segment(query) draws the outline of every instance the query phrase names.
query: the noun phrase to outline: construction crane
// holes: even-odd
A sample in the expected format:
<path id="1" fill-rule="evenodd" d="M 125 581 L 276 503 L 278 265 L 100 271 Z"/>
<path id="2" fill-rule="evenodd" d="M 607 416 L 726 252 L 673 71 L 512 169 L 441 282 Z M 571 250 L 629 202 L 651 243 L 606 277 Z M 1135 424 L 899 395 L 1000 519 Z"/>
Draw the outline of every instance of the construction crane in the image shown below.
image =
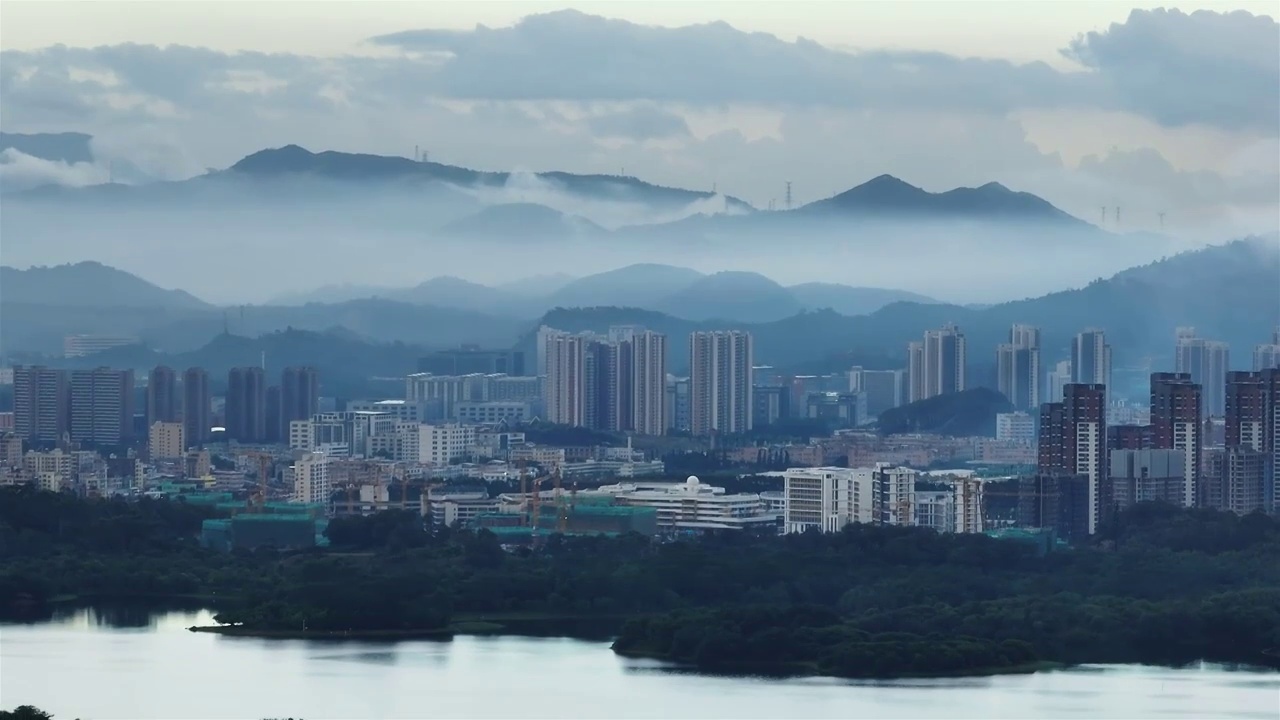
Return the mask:
<path id="1" fill-rule="evenodd" d="M 400 503 L 401 509 L 408 509 L 409 507 L 407 492 L 408 482 L 408 473 L 406 469 L 398 465 L 393 468 L 394 477 L 398 480 L 400 488 Z"/>
<path id="2" fill-rule="evenodd" d="M 554 495 L 557 511 L 557 525 L 556 532 L 560 534 L 564 534 L 567 528 L 568 512 L 564 499 L 561 483 L 561 474 L 558 467 L 554 473 Z"/>
<path id="3" fill-rule="evenodd" d="M 246 456 L 256 459 L 258 464 L 257 476 L 258 486 L 255 492 L 250 497 L 250 510 L 259 513 L 264 512 L 268 494 L 268 483 L 272 468 L 274 457 L 269 453 L 261 451 L 249 451 Z"/>
<path id="4" fill-rule="evenodd" d="M 521 526 L 528 525 L 530 520 L 528 513 L 529 509 L 529 503 L 526 461 L 522 459 L 517 463 L 519 477 L 520 489 L 520 506 Z"/>

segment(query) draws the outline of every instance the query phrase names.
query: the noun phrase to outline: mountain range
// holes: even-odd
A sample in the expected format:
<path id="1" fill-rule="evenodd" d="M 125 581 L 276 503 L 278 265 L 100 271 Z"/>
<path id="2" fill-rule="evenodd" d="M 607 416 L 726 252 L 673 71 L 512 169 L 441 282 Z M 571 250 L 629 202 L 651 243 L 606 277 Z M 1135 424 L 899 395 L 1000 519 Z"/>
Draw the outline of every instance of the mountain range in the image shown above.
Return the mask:
<path id="1" fill-rule="evenodd" d="M 646 263 L 576 278 L 561 276 L 543 281 L 547 284 L 521 283 L 511 287 L 489 286 L 450 276 L 435 277 L 409 288 L 377 288 L 365 286 L 328 286 L 312 292 L 291 294 L 276 298 L 270 304 L 299 305 L 375 297 L 395 301 L 534 318 L 553 308 L 612 306 L 657 310 L 686 319 L 755 322 L 784 318 L 805 309 L 829 308 L 846 315 L 867 314 L 893 302 L 908 301 L 934 304 L 939 301 L 918 294 L 899 290 L 855 287 L 833 283 L 806 283 L 786 287 L 758 273 L 731 271 L 709 274 L 683 267 Z"/>
<path id="2" fill-rule="evenodd" d="M 363 299 L 298 307 L 266 306 L 226 309 L 192 304 L 193 297 L 147 285 L 148 290 L 116 288 L 113 292 L 136 303 L 152 297 L 157 305 L 112 306 L 112 294 L 97 294 L 91 284 L 76 294 L 61 295 L 60 273 L 83 280 L 88 270 L 116 279 L 116 271 L 97 265 L 42 269 L 43 295 L 27 295 L 31 282 L 10 283 L 16 271 L 8 271 L 0 288 L 0 341 L 12 362 L 57 352 L 63 335 L 80 332 L 134 335 L 145 345 L 165 352 L 133 348 L 119 356 L 86 358 L 77 362 L 138 362 L 140 367 L 160 356 L 198 364 L 208 340 L 227 331 L 247 338 L 262 335 L 284 343 L 274 334 L 294 332 L 340 339 L 344 348 L 360 347 L 372 359 L 368 370 L 342 364 L 359 355 L 354 350 L 329 358 L 320 341 L 306 340 L 323 372 L 340 374 L 353 384 L 363 372 L 385 372 L 396 360 L 426 349 L 449 347 L 465 343 L 520 348 L 533 355 L 535 330 L 543 324 L 567 331 L 603 331 L 614 324 L 639 324 L 669 335 L 669 368 L 682 373 L 687 363 L 687 346 L 680 339 L 695 330 L 744 329 L 755 335 L 755 361 L 797 372 L 831 372 L 857 364 L 872 368 L 903 367 L 906 343 L 947 322 L 956 322 L 967 336 L 972 382 L 980 386 L 994 358 L 995 345 L 1006 340 L 1012 323 L 1030 323 L 1042 328 L 1042 365 L 1068 357 L 1071 336 L 1089 326 L 1106 329 L 1116 366 L 1154 369 L 1170 366 L 1175 327 L 1192 325 L 1201 336 L 1230 343 L 1235 349 L 1232 367 L 1248 367 L 1249 348 L 1266 340 L 1280 321 L 1280 238 L 1273 236 L 1209 247 L 1136 267 L 1076 289 L 977 309 L 952 305 L 897 301 L 868 314 L 852 316 L 829 310 L 804 311 L 772 321 L 749 322 L 679 317 L 658 310 L 629 307 L 560 307 L 533 318 L 379 299 Z M 632 271 L 659 286 L 663 278 L 694 278 L 683 290 L 668 284 L 670 302 L 700 302 L 690 290 L 703 283 L 740 292 L 740 277 L 698 276 L 688 269 L 651 266 Z M 604 274 L 571 281 L 551 295 L 590 300 L 592 287 L 641 292 L 644 281 L 630 288 Z M 58 299 L 61 304 L 21 301 Z M 15 300 L 13 286 L 25 294 Z M 276 355 L 291 352 L 276 346 Z"/>
<path id="3" fill-rule="evenodd" d="M 760 211 L 740 199 L 712 192 L 668 187 L 621 175 L 480 170 L 402 157 L 310 150 L 291 145 L 252 153 L 229 167 L 182 181 L 42 188 L 6 194 L 0 228 L 6 240 L 5 261 L 17 265 L 47 265 L 88 257 L 150 277 L 167 277 L 175 267 L 200 267 L 187 291 L 228 302 L 237 297 L 267 302 L 260 288 L 296 294 L 308 291 L 302 284 L 376 286 L 405 283 L 414 268 L 431 268 L 432 275 L 468 276 L 479 262 L 515 265 L 531 275 L 572 271 L 580 258 L 589 269 L 672 262 L 706 268 L 724 268 L 730 256 L 734 267 L 826 283 L 905 288 L 925 296 L 944 296 L 967 302 L 998 302 L 1000 294 L 1030 296 L 1088 281 L 1168 254 L 1170 240 L 1157 236 L 1112 233 L 1063 212 L 1044 199 L 996 183 L 934 193 L 884 174 L 830 197 L 791 209 Z M 814 306 L 803 297 L 789 308 Z M 743 279 L 730 276 L 716 280 L 726 285 Z M 755 312 L 741 319 L 767 318 Z"/>

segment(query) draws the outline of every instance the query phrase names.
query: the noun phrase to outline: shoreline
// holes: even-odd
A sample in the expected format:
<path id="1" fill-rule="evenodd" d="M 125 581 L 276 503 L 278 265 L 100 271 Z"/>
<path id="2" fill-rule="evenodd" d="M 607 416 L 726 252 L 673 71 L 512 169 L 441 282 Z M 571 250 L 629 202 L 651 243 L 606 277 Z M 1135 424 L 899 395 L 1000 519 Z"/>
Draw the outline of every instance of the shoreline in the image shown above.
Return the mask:
<path id="1" fill-rule="evenodd" d="M 339 631 L 319 630 L 273 630 L 246 628 L 238 625 L 207 625 L 186 627 L 189 632 L 213 634 L 231 637 L 289 640 L 295 639 L 306 640 L 420 640 L 424 639 L 451 640 L 456 633 L 452 628 Z"/>
<path id="2" fill-rule="evenodd" d="M 1011 675 L 1024 675 L 1068 669 L 1074 665 L 1053 661 L 1038 661 L 1015 666 L 992 668 L 976 668 L 969 670 L 944 673 L 909 673 L 890 675 L 868 675 L 854 676 L 834 675 L 821 672 L 816 663 L 798 662 L 775 665 L 763 665 L 746 663 L 707 667 L 673 661 L 662 654 L 639 651 L 624 651 L 611 648 L 615 655 L 625 658 L 654 660 L 668 664 L 673 671 L 704 675 L 715 675 L 733 677 L 746 677 L 757 676 L 775 678 L 826 678 L 845 681 L 863 682 L 993 677 Z"/>

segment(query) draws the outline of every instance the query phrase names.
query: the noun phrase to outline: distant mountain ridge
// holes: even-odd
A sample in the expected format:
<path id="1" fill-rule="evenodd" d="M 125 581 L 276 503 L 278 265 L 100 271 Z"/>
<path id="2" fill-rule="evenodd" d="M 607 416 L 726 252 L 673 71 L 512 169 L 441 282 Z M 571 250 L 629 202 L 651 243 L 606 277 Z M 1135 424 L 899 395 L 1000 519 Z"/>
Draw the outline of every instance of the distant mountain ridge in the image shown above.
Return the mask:
<path id="1" fill-rule="evenodd" d="M 797 211 L 806 214 L 837 214 L 882 215 L 911 213 L 931 216 L 991 218 L 1077 223 L 1084 223 L 1034 194 L 1013 191 L 999 183 L 991 182 L 976 188 L 960 187 L 938 193 L 931 193 L 890 175 L 881 175 L 840 194 L 802 206 Z"/>
<path id="2" fill-rule="evenodd" d="M 0 265 L 0 302 L 16 302 L 62 306 L 77 306 L 164 307 L 194 309 L 203 309 L 211 306 L 183 290 L 170 290 L 161 288 L 134 275 L 93 261 L 47 267 L 39 266 L 22 270 Z"/>
<path id="3" fill-rule="evenodd" d="M 295 144 L 279 148 L 261 150 L 245 157 L 227 169 L 224 173 L 262 177 L 280 177 L 290 175 L 308 175 L 354 181 L 412 179 L 437 180 L 460 186 L 480 186 L 501 187 L 518 175 L 511 172 L 480 171 L 462 167 L 401 157 L 330 151 L 314 153 Z M 648 202 L 660 206 L 683 205 L 713 197 L 714 193 L 654 185 L 631 176 L 586 175 L 554 171 L 531 174 L 537 179 L 551 183 L 573 194 L 610 200 L 627 200 Z M 735 198 L 727 198 L 729 204 L 749 210 L 749 204 Z"/>
<path id="4" fill-rule="evenodd" d="M 530 285 L 519 293 L 447 276 L 435 277 L 411 288 L 361 288 L 345 286 L 325 287 L 311 293 L 287 295 L 272 302 L 287 304 L 303 304 L 309 302 L 340 302 L 361 297 L 376 297 L 395 301 L 532 317 L 553 308 L 620 306 L 656 310 L 689 320 L 719 319 L 752 322 L 781 319 L 804 309 L 830 308 L 846 315 L 867 314 L 895 301 L 934 303 L 938 301 L 907 291 L 813 283 L 785 287 L 759 273 L 730 271 L 707 275 L 688 268 L 650 263 L 641 263 L 558 283 L 553 281 L 544 292 Z M 364 295 L 352 295 L 359 289 Z"/>
<path id="5" fill-rule="evenodd" d="M 568 331 L 603 331 L 613 324 L 639 324 L 669 335 L 669 371 L 682 373 L 689 357 L 684 339 L 693 330 L 742 329 L 754 334 L 755 361 L 799 373 L 835 372 L 857 364 L 872 369 L 904 368 L 906 345 L 928 329 L 955 321 L 968 340 L 971 386 L 984 386 L 984 369 L 991 370 L 996 344 L 1006 341 L 1010 324 L 1031 323 L 1042 329 L 1042 366 L 1069 356 L 1070 337 L 1087 326 L 1103 327 L 1113 348 L 1115 368 L 1171 367 L 1174 328 L 1192 324 L 1204 337 L 1225 341 L 1235 347 L 1233 368 L 1247 363 L 1248 348 L 1265 341 L 1280 320 L 1276 278 L 1280 276 L 1280 238 L 1273 236 L 1203 248 L 1125 271 L 1073 290 L 976 309 L 951 305 L 896 302 L 867 315 L 848 316 L 829 310 L 807 311 L 765 323 L 718 319 L 688 320 L 653 310 L 619 307 L 555 308 L 534 319 L 374 299 L 299 307 L 253 306 L 242 309 L 47 305 L 12 302 L 7 281 L 0 286 L 0 347 L 12 356 L 23 351 L 57 352 L 63 335 L 85 332 L 133 335 L 154 347 L 185 354 L 202 347 L 225 329 L 250 337 L 289 329 L 323 332 L 350 342 L 366 337 L 368 353 L 378 343 L 447 347 L 466 343 L 519 348 L 533 354 L 536 329 L 542 324 Z M 660 278 L 671 266 L 647 266 L 648 278 Z M 199 365 L 199 353 L 183 359 Z M 352 377 L 355 368 L 336 370 Z M 395 371 L 410 372 L 412 362 Z"/>

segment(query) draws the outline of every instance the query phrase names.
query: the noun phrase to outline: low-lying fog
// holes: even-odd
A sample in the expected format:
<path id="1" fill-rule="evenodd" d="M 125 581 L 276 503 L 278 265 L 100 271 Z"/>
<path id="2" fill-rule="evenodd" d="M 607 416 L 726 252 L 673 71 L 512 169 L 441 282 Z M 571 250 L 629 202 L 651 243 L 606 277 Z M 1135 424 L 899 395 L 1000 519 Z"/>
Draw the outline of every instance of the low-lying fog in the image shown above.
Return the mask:
<path id="1" fill-rule="evenodd" d="M 462 188 L 435 183 L 429 191 L 333 184 L 194 187 L 192 183 L 5 196 L 0 221 L 2 263 L 17 267 L 95 260 L 128 271 L 164 287 L 179 287 L 215 304 L 255 303 L 336 283 L 400 288 L 447 274 L 490 285 L 553 272 L 579 276 L 641 262 L 679 265 L 703 271 L 756 270 L 784 285 L 816 281 L 908 290 L 955 303 L 987 303 L 1032 296 L 1080 285 L 1188 248 L 1166 238 L 1106 234 L 1087 225 L 1066 229 L 1053 224 L 1016 226 L 928 221 L 848 221 L 736 210 L 720 196 L 659 208 L 634 202 L 585 198 L 557 191 L 541 180 L 514 180 L 500 188 Z M 691 216 L 730 209 L 715 219 Z"/>

